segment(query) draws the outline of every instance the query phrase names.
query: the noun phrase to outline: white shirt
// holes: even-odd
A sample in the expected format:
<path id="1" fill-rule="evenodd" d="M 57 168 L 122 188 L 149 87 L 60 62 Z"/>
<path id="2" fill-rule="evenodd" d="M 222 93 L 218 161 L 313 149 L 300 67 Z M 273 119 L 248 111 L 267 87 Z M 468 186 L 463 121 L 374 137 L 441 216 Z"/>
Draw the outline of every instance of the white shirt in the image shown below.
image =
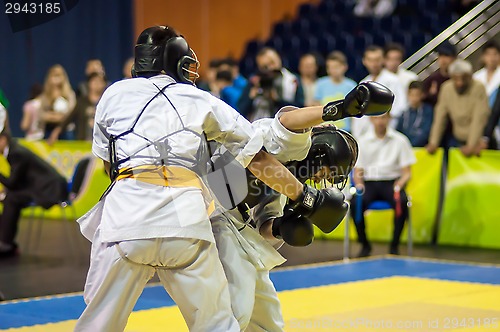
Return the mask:
<path id="1" fill-rule="evenodd" d="M 245 168 L 262 146 L 262 138 L 240 114 L 225 103 L 209 94 L 189 85 L 176 83 L 166 88 L 165 92 L 172 104 L 161 94 L 156 97 L 145 110 L 135 126 L 134 132 L 119 139 L 116 144 L 118 160 L 132 156 L 136 156 L 119 167 L 135 166 L 146 164 L 159 164 L 161 159 L 166 165 L 174 165 L 202 172 L 206 170 L 208 157 L 204 144 L 204 132 L 209 140 L 214 140 L 224 145 Z M 118 180 L 105 199 L 101 222 L 99 226 L 104 241 L 108 242 L 147 238 L 180 237 L 195 238 L 215 242 L 206 209 L 212 197 L 205 197 L 200 189 L 195 187 L 166 187 L 149 184 L 131 179 Z M 108 88 L 97 105 L 92 149 L 94 154 L 104 160 L 109 161 L 108 135 L 118 135 L 130 129 L 138 115 L 151 98 L 160 91 L 153 83 L 161 88 L 174 82 L 172 78 L 164 75 L 159 75 L 150 79 L 142 78 L 123 80 L 115 83 Z M 147 141 L 137 135 L 143 136 L 156 143 L 149 146 Z"/>
<path id="2" fill-rule="evenodd" d="M 299 85 L 299 82 L 297 76 L 290 72 L 290 71 L 283 67 L 281 70 L 282 76 L 282 99 L 287 102 L 292 103 L 294 102 L 296 93 Z"/>
<path id="3" fill-rule="evenodd" d="M 415 163 L 416 159 L 409 141 L 406 136 L 388 127 L 385 137 L 381 139 L 377 138 L 374 131 L 372 129 L 358 140 L 359 150 L 359 156 L 355 167 L 364 169 L 364 181 L 394 180 L 400 177 L 402 168 L 409 166 Z"/>
<path id="4" fill-rule="evenodd" d="M 497 67 L 497 68 L 494 73 L 489 82 L 487 80 L 487 72 L 486 68 L 483 68 L 474 73 L 473 76 L 474 79 L 480 81 L 485 87 L 486 88 L 488 97 L 500 86 L 500 67 Z"/>
<path id="5" fill-rule="evenodd" d="M 303 160 L 307 155 L 311 146 L 311 128 L 299 133 L 300 132 L 292 132 L 283 126 L 279 119 L 283 113 L 296 109 L 298 107 L 290 106 L 285 106 L 278 111 L 274 118 L 262 118 L 251 123 L 255 130 L 260 130 L 262 134 L 266 151 L 272 155 L 282 163 L 285 163 L 294 160 Z"/>
<path id="6" fill-rule="evenodd" d="M 407 70 L 403 68 L 398 68 L 398 70 L 396 74 L 401 84 L 402 84 L 403 90 L 405 94 L 406 106 L 408 106 L 407 98 L 407 94 L 410 83 L 418 80 L 418 75 L 415 73 L 411 71 Z"/>
<path id="7" fill-rule="evenodd" d="M 391 90 L 395 96 L 391 111 L 392 119 L 390 126 L 395 129 L 399 117 L 407 107 L 407 96 L 400 81 L 398 76 L 384 68 L 375 81 L 385 86 Z M 352 118 L 352 133 L 355 138 L 359 138 L 372 127 L 369 117 L 363 117 L 361 118 Z M 369 75 L 360 82 L 373 81 L 373 75 Z"/>

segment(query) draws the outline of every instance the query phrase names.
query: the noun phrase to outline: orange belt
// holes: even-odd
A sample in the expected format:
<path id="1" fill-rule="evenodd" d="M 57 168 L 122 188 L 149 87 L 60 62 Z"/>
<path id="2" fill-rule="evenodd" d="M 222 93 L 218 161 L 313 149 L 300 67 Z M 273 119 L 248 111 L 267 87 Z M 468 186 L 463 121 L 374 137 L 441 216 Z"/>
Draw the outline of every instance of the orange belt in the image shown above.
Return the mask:
<path id="1" fill-rule="evenodd" d="M 209 197 L 210 201 L 208 205 L 207 212 L 209 215 L 215 210 L 215 205 L 209 190 L 197 174 L 190 170 L 182 167 L 174 166 L 167 166 L 163 165 L 159 166 L 153 165 L 142 165 L 138 166 L 130 167 L 120 169 L 116 181 L 127 179 L 134 179 L 138 181 L 160 186 L 181 188 L 192 187 L 200 189 L 205 197 Z"/>

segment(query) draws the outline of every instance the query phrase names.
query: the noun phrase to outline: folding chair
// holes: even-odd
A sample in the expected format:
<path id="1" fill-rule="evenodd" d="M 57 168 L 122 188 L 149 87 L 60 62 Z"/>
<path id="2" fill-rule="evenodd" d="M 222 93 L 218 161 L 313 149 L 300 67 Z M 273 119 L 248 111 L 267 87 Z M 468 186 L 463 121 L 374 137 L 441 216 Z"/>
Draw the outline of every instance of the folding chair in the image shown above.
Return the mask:
<path id="1" fill-rule="evenodd" d="M 408 201 L 407 205 L 408 209 L 407 230 L 407 252 L 408 256 L 412 256 L 413 248 L 412 231 L 411 212 L 411 208 L 412 204 L 411 197 L 407 194 Z M 345 226 L 344 241 L 344 254 L 343 261 L 349 261 L 350 245 L 350 230 L 349 217 L 347 217 Z M 393 210 L 389 202 L 383 201 L 373 201 L 368 207 L 366 211 L 370 210 L 374 211 Z M 357 220 L 356 215 L 353 215 L 349 205 L 349 210 L 347 215 L 351 217 L 353 220 Z M 358 211 L 354 211 L 354 213 L 362 213 L 361 204 L 356 204 L 359 208 Z M 359 198 L 360 196 L 356 196 Z"/>

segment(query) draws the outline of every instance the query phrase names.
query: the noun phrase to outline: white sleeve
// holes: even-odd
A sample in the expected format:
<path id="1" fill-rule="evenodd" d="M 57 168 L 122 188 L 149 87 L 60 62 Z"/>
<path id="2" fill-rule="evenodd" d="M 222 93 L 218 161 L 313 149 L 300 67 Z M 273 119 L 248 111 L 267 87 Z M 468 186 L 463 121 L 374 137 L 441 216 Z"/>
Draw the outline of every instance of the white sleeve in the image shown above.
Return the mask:
<path id="1" fill-rule="evenodd" d="M 274 118 L 267 118 L 258 120 L 252 123 L 252 126 L 263 133 L 264 146 L 267 152 L 283 163 L 293 160 L 303 160 L 307 155 L 311 146 L 311 130 L 310 128 L 300 133 L 290 131 L 280 122 L 279 117 L 285 112 L 297 109 L 297 107 L 287 106 L 279 110 L 276 114 Z"/>
<path id="2" fill-rule="evenodd" d="M 399 159 L 399 165 L 401 168 L 406 167 L 412 165 L 416 163 L 416 158 L 413 149 L 409 140 L 405 137 L 401 137 L 401 151 Z"/>
<path id="3" fill-rule="evenodd" d="M 109 143 L 107 130 L 107 126 L 105 120 L 105 110 L 108 103 L 108 97 L 105 93 L 97 105 L 96 110 L 94 123 L 93 134 L 92 151 L 94 155 L 101 159 L 109 162 Z"/>
<path id="4" fill-rule="evenodd" d="M 262 149 L 263 143 L 262 133 L 258 130 L 255 130 L 249 122 L 230 106 L 215 97 L 210 96 L 211 109 L 208 113 L 207 117 L 204 119 L 203 128 L 208 140 L 214 140 L 222 144 L 235 158 L 242 166 L 247 167 L 255 155 Z"/>

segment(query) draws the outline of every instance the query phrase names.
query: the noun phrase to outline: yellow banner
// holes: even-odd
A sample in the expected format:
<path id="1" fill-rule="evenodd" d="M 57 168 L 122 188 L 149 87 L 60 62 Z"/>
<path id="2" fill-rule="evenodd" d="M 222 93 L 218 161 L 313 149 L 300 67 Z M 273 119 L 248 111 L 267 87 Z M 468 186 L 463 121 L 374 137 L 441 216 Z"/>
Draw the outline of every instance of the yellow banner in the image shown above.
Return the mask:
<path id="1" fill-rule="evenodd" d="M 36 142 L 31 142 L 20 140 L 19 143 L 28 148 L 55 167 L 68 181 L 71 179 L 76 165 L 82 158 L 92 156 L 91 149 L 91 143 L 82 141 L 59 141 L 52 146 L 47 145 L 44 141 Z M 93 161 L 91 165 L 89 181 L 83 184 L 80 195 L 77 196 L 73 203 L 76 213 L 76 219 L 87 212 L 98 200 L 108 185 L 110 181 L 105 172 L 102 162 L 93 157 Z M 44 216 L 48 218 L 61 219 L 63 212 L 59 206 L 55 206 L 45 212 Z M 0 163 L 0 173 L 7 174 L 11 171 L 6 160 L 2 155 Z M 23 216 L 27 216 L 31 214 L 31 208 L 23 209 Z M 35 208 L 35 217 L 41 214 L 42 208 Z M 70 212 L 69 216 L 73 217 Z M 66 211 L 67 216 L 69 211 Z"/>
<path id="2" fill-rule="evenodd" d="M 433 155 L 428 154 L 424 148 L 413 148 L 418 162 L 412 166 L 412 177 L 407 188 L 407 193 L 411 197 L 413 205 L 410 209 L 410 213 L 412 220 L 413 238 L 415 242 L 429 243 L 432 235 L 432 229 L 438 205 L 440 178 L 442 165 L 443 151 L 440 149 Z M 365 214 L 366 227 L 367 235 L 370 240 L 381 241 L 387 241 L 391 240 L 393 227 L 393 210 L 375 211 L 368 210 Z M 345 221 L 335 230 L 329 234 L 323 234 L 318 230 L 316 230 L 316 238 L 339 239 L 344 239 Z M 355 228 L 351 218 L 350 227 L 350 234 L 351 239 L 357 239 Z M 406 227 L 401 239 L 405 242 L 407 229 Z"/>
<path id="3" fill-rule="evenodd" d="M 475 246 L 494 248 L 500 248 L 500 210 L 497 205 L 500 192 L 500 151 L 483 151 L 480 157 L 467 158 L 457 149 L 451 149 L 449 156 L 448 178 L 446 184 L 446 192 L 439 236 L 439 244 L 445 244 Z"/>

